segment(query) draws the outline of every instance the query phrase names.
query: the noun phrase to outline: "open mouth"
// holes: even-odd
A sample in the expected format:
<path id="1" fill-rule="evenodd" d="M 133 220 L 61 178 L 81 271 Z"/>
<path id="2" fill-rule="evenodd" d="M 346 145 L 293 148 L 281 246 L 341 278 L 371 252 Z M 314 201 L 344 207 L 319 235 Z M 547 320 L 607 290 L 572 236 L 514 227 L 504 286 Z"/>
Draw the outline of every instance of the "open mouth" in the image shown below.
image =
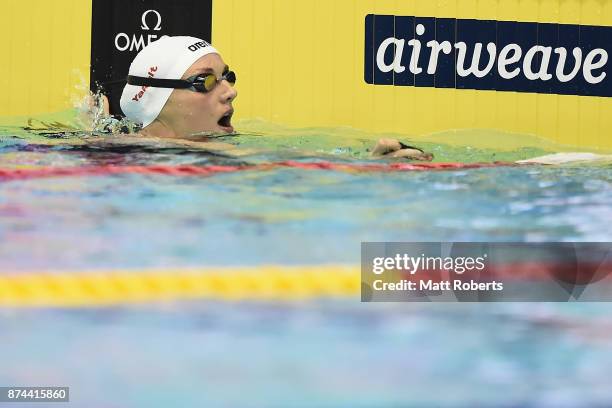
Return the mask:
<path id="1" fill-rule="evenodd" d="M 230 110 L 224 114 L 218 122 L 218 125 L 226 131 L 229 132 L 233 132 L 233 128 L 231 124 L 231 119 L 233 115 L 234 111 Z"/>

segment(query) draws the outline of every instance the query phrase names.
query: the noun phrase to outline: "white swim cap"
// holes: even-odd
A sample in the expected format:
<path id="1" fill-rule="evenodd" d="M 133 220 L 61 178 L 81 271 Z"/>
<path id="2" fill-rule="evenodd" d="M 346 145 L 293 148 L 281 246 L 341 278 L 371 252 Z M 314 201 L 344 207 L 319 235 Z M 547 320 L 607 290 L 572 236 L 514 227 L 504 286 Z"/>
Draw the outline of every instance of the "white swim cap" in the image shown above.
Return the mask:
<path id="1" fill-rule="evenodd" d="M 179 79 L 193 63 L 201 57 L 218 51 L 207 42 L 198 38 L 187 36 L 165 36 L 151 43 L 138 53 L 131 65 L 129 71 L 129 76 L 148 77 L 158 79 Z M 121 108 L 127 117 L 134 122 L 142 124 L 143 127 L 147 126 L 155 120 L 165 105 L 173 90 L 172 88 L 163 88 L 139 86 L 127 84 L 124 88 L 120 102 Z"/>

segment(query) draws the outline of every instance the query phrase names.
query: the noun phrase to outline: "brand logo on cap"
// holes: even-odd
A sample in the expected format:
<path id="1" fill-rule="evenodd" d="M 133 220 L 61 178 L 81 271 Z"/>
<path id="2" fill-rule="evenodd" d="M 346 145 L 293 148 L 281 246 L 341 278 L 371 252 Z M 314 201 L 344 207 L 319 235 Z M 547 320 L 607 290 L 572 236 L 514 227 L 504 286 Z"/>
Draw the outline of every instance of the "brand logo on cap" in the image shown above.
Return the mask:
<path id="1" fill-rule="evenodd" d="M 188 49 L 193 52 L 197 51 L 198 49 L 203 48 L 210 46 L 210 44 L 205 41 L 201 41 L 199 42 L 198 42 L 189 46 Z"/>
<path id="2" fill-rule="evenodd" d="M 138 103 L 143 96 L 148 88 L 148 86 L 142 86 L 141 90 L 136 94 L 133 96 L 132 100 Z M 152 78 L 155 76 L 155 72 L 159 69 L 156 65 L 155 67 L 150 67 L 148 74 L 148 77 Z"/>

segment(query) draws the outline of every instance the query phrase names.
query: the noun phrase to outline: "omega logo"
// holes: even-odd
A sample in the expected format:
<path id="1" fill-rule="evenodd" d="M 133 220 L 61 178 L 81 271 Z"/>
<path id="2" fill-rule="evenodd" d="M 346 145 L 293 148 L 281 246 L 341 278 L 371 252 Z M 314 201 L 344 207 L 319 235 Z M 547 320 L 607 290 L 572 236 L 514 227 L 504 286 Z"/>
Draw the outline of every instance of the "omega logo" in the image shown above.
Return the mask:
<path id="1" fill-rule="evenodd" d="M 133 33 L 131 37 L 126 33 L 119 33 L 115 36 L 114 43 L 116 50 L 123 52 L 126 51 L 139 51 L 152 42 L 159 38 L 157 34 L 146 34 L 148 35 L 141 34 L 138 36 Z M 162 28 L 162 15 L 156 10 L 151 9 L 145 11 L 142 15 L 141 20 L 142 24 L 139 28 L 144 31 L 150 31 L 151 29 L 147 22 L 147 18 L 150 13 L 156 16 L 156 23 L 152 30 L 155 31 L 160 31 Z"/>
<path id="2" fill-rule="evenodd" d="M 144 12 L 142 16 L 142 24 L 141 29 L 144 30 L 150 30 L 149 26 L 148 26 L 146 21 L 148 13 L 154 13 L 157 17 L 157 23 L 155 26 L 154 31 L 160 31 L 161 29 L 161 24 L 162 18 L 159 12 L 151 9 Z"/>

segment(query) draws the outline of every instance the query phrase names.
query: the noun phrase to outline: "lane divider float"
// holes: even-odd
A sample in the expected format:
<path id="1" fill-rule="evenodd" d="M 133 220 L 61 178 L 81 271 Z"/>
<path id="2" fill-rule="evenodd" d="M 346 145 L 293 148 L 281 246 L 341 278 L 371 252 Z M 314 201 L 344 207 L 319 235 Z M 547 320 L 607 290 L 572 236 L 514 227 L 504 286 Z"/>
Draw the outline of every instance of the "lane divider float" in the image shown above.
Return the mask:
<path id="1" fill-rule="evenodd" d="M 130 174 L 180 176 L 208 176 L 216 174 L 231 173 L 243 171 L 266 171 L 283 168 L 291 168 L 307 170 L 316 170 L 350 172 L 396 172 L 457 170 L 516 166 L 516 164 L 508 162 L 478 163 L 378 163 L 359 164 L 351 163 L 282 161 L 269 163 L 249 165 L 206 165 L 202 166 L 188 165 L 156 165 L 118 166 L 114 165 L 61 167 L 47 166 L 24 168 L 0 168 L 0 181 L 28 180 L 33 179 L 65 177 L 94 176 L 104 176 Z"/>
<path id="2" fill-rule="evenodd" d="M 360 266 L 325 265 L 321 266 L 270 266 L 235 268 L 221 268 L 162 270 L 119 270 L 84 272 L 3 273 L 0 277 L 0 307 L 16 308 L 31 307 L 94 307 L 124 305 L 151 302 L 186 300 L 251 301 L 289 301 L 310 300 L 318 298 L 358 298 L 361 286 Z"/>
<path id="3" fill-rule="evenodd" d="M 0 276 L 0 308 L 63 307 L 102 307 L 170 301 L 199 300 L 237 302 L 279 301 L 288 302 L 321 299 L 348 299 L 359 302 L 362 284 L 360 265 L 312 265 L 307 266 L 265 266 L 230 268 L 219 267 L 215 268 L 148 270 L 119 270 L 44 272 L 3 272 Z M 578 268 L 574 264 L 540 261 L 519 261 L 495 264 L 480 273 L 476 280 L 483 282 L 523 282 L 528 285 L 538 282 L 545 282 L 566 287 L 579 287 L 594 284 L 610 287 L 612 283 L 611 262 L 582 262 Z M 449 271 L 426 271 L 426 278 L 436 282 L 448 279 Z M 400 272 L 396 279 L 415 279 L 409 274 L 403 277 Z"/>

